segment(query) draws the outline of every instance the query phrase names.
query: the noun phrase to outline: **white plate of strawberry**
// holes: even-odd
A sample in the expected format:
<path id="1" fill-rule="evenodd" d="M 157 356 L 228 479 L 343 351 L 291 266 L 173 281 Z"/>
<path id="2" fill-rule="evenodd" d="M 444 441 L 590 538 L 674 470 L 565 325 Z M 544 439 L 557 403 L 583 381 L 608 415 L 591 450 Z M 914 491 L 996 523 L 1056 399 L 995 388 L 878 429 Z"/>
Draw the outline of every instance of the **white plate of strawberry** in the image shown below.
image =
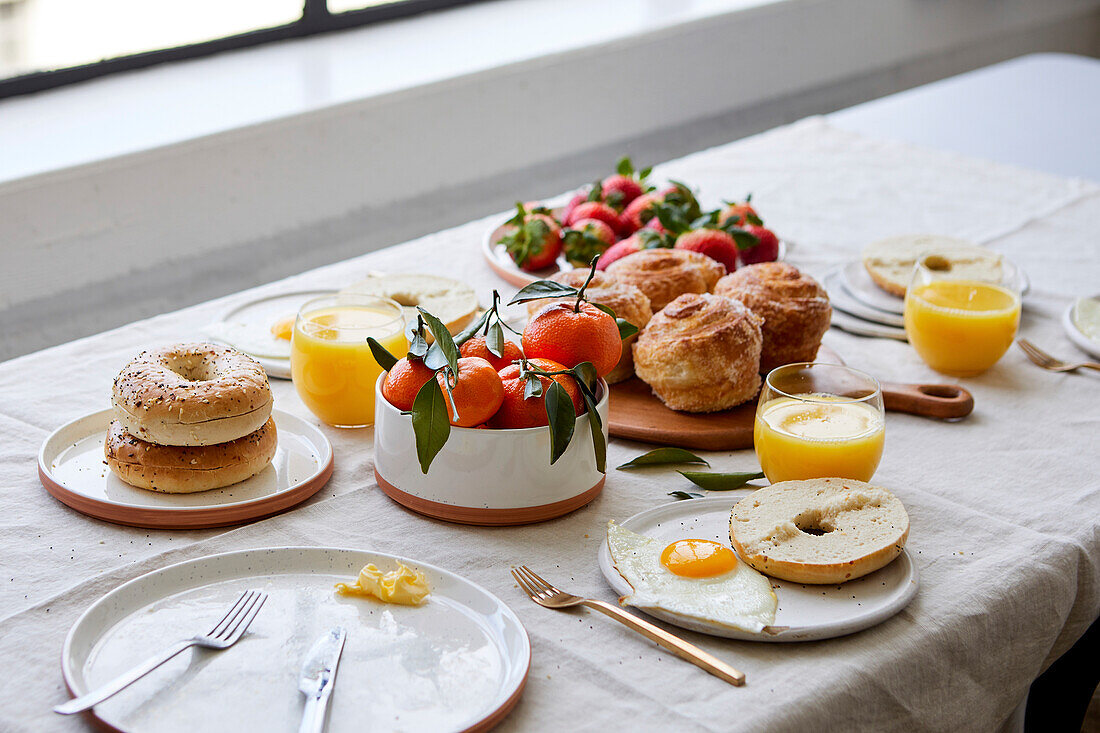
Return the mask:
<path id="1" fill-rule="evenodd" d="M 482 249 L 491 268 L 506 281 L 518 288 L 561 271 L 587 266 L 596 255 L 600 255 L 599 270 L 616 260 L 644 249 L 660 247 L 694 250 L 721 262 L 730 273 L 742 265 L 783 259 L 788 246 L 764 225 L 749 196 L 742 201 L 725 201 L 723 207 L 708 211 L 702 209 L 695 192 L 683 182 L 671 181 L 660 191 L 648 182 L 649 168 L 636 172 L 629 158 L 620 159 L 615 173 L 576 192 L 564 206 L 550 207 L 537 202 L 517 203 L 515 215 L 487 233 Z"/>

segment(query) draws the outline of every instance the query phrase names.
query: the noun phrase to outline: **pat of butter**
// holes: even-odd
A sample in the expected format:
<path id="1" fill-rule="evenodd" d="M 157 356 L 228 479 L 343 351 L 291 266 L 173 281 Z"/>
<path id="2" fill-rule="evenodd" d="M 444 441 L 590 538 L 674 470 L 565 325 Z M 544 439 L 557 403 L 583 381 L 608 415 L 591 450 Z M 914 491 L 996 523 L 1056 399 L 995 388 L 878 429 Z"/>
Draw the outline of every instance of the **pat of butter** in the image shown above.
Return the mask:
<path id="1" fill-rule="evenodd" d="M 420 570 L 414 570 L 399 562 L 395 570 L 385 573 L 372 563 L 364 566 L 354 584 L 339 583 L 335 586 L 338 593 L 345 595 L 355 595 L 373 597 L 384 602 L 404 605 L 421 606 L 431 592 L 425 576 Z"/>
<path id="2" fill-rule="evenodd" d="M 1100 300 L 1093 298 L 1080 298 L 1075 305 L 1073 315 L 1074 322 L 1078 329 L 1090 340 L 1100 343 Z"/>

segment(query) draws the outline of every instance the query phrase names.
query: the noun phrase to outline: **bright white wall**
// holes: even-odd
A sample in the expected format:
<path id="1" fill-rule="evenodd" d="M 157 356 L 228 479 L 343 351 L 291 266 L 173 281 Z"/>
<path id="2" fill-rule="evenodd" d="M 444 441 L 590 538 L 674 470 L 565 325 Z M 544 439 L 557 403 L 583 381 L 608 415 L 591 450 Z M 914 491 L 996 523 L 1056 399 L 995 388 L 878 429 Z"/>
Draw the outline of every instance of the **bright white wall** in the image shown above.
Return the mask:
<path id="1" fill-rule="evenodd" d="M 604 0 L 599 5 L 650 9 L 649 23 L 607 21 L 602 40 L 589 19 L 581 46 L 565 13 L 591 7 L 582 1 L 501 0 L 393 24 L 177 65 L 0 103 L 0 152 L 21 149 L 11 169 L 76 159 L 102 139 L 122 151 L 127 137 L 95 132 L 115 126 L 134 130 L 138 150 L 110 159 L 17 178 L 0 185 L 0 309 L 0 332 L 45 333 L 27 322 L 60 290 L 83 293 L 89 310 L 104 309 L 93 330 L 244 287 L 300 269 L 399 240 L 368 236 L 382 230 L 403 239 L 504 207 L 519 185 L 532 196 L 554 193 L 606 167 L 619 149 L 641 152 L 648 161 L 684 153 L 804 114 L 824 111 L 1034 49 L 1097 52 L 1099 0 L 952 0 L 781 0 L 777 2 Z M 488 52 L 494 38 L 520 22 L 557 41 L 559 50 L 516 59 L 527 48 L 506 47 L 514 61 L 491 68 Z M 171 135 L 183 135 L 191 122 L 215 128 L 219 117 L 247 125 L 144 149 L 161 128 L 141 122 L 169 117 L 158 101 L 179 91 L 174 120 L 195 111 L 194 120 L 164 121 Z M 194 278 L 202 259 L 230 264 L 230 276 Z M 462 42 L 424 57 L 435 35 Z M 120 287 L 132 294 L 124 311 L 105 295 Z M 379 93 L 359 98 L 353 92 L 357 75 Z M 283 107 L 273 122 L 248 117 L 273 105 Z M 23 350 L 35 339 L 0 345 L 0 356 Z M 52 323 L 47 340 L 72 336 Z M 408 206 L 430 201 L 442 202 L 410 215 Z M 240 79 L 248 80 L 239 97 L 231 92 Z M 392 78 L 404 79 L 410 85 L 395 89 Z M 53 140 L 64 155 L 47 153 Z M 141 282 L 152 288 L 142 301 Z M 428 67 L 411 67 L 419 56 Z M 509 180 L 509 192 L 494 186 Z"/>

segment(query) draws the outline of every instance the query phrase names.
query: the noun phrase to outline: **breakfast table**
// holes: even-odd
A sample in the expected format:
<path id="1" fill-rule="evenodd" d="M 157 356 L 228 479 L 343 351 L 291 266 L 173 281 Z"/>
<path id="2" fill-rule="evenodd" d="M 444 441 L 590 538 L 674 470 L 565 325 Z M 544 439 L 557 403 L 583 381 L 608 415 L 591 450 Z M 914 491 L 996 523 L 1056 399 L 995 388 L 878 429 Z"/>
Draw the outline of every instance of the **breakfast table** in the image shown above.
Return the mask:
<path id="1" fill-rule="evenodd" d="M 236 303 L 282 291 L 343 288 L 371 271 L 436 273 L 465 280 L 487 305 L 492 291 L 515 292 L 493 274 L 480 255 L 480 239 L 502 218 L 498 215 L 243 292 L 0 363 L 0 557 L 0 664 L 11 676 L 0 694 L 0 729 L 13 732 L 85 729 L 86 721 L 56 716 L 50 708 L 68 698 L 58 663 L 66 632 L 88 605 L 121 583 L 175 562 L 244 548 L 304 545 L 361 548 L 415 558 L 467 577 L 497 595 L 519 615 L 532 643 L 527 689 L 499 730 L 616 729 L 627 723 L 638 730 L 991 730 L 1004 724 L 1042 670 L 1072 646 L 1100 613 L 1100 375 L 1042 371 L 1014 346 L 994 368 L 979 377 L 953 381 L 930 370 L 906 343 L 829 331 L 824 342 L 855 368 L 897 382 L 959 382 L 974 394 L 974 414 L 956 423 L 888 413 L 885 454 L 873 482 L 894 491 L 912 518 L 908 549 L 920 572 L 920 589 L 906 609 L 871 629 L 831 640 L 782 644 L 727 640 L 684 631 L 685 638 L 747 673 L 748 685 L 735 688 L 681 661 L 625 628 L 589 611 L 556 612 L 533 605 L 507 571 L 523 563 L 569 592 L 614 602 L 595 560 L 608 523 L 670 501 L 669 492 L 693 487 L 669 469 L 614 470 L 650 446 L 614 439 L 609 443 L 607 485 L 592 503 L 562 518 L 528 526 L 488 528 L 440 522 L 412 513 L 391 501 L 374 482 L 371 428 L 343 430 L 320 425 L 335 450 L 335 471 L 328 485 L 299 507 L 243 526 L 183 531 L 132 528 L 91 519 L 54 500 L 40 485 L 35 469 L 39 444 L 58 425 L 108 404 L 112 378 L 129 358 L 148 346 L 203 338 L 205 325 Z M 655 177 L 692 181 L 712 203 L 750 191 L 760 211 L 791 246 L 786 258 L 816 276 L 855 258 L 866 243 L 895 233 L 932 231 L 971 239 L 1004 254 L 1026 270 L 1032 286 L 1024 301 L 1020 335 L 1061 357 L 1079 357 L 1059 319 L 1071 300 L 1100 290 L 1100 185 L 843 131 L 822 118 L 810 119 L 657 166 Z M 276 407 L 318 425 L 288 381 L 273 380 Z M 705 454 L 717 471 L 757 470 L 752 450 Z"/>

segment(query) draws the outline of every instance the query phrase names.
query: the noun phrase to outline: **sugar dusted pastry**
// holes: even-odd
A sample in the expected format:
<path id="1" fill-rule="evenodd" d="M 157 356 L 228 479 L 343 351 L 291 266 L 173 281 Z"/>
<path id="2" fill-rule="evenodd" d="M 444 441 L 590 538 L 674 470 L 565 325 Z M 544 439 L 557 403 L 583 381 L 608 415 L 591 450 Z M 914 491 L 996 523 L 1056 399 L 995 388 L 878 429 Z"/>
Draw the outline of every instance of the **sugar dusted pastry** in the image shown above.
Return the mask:
<path id="1" fill-rule="evenodd" d="M 587 299 L 592 303 L 605 306 L 613 310 L 617 317 L 624 319 L 641 330 L 645 328 L 653 315 L 648 297 L 635 286 L 620 282 L 611 275 L 602 271 L 597 271 L 585 292 Z M 610 385 L 632 377 L 634 371 L 631 346 L 637 336 L 633 336 L 623 342 L 623 352 L 618 364 L 605 378 Z M 574 269 L 558 273 L 550 279 L 558 282 L 578 288 L 582 286 L 588 274 L 588 270 Z M 548 304 L 566 299 L 541 299 L 527 303 L 528 316 L 532 317 Z"/>
<path id="2" fill-rule="evenodd" d="M 711 294 L 686 294 L 678 297 L 653 317 L 633 347 L 636 373 L 670 409 L 692 412 L 713 412 L 735 406 L 755 397 L 760 387 L 761 319 L 739 301 Z"/>
<path id="3" fill-rule="evenodd" d="M 612 263 L 607 270 L 616 280 L 637 286 L 649 299 L 654 312 L 663 308 L 680 295 L 687 293 L 707 293 L 713 290 L 716 283 L 726 272 L 726 268 L 720 263 L 702 254 L 687 250 L 658 248 L 645 250 L 627 256 Z"/>
<path id="4" fill-rule="evenodd" d="M 715 287 L 715 294 L 735 298 L 763 319 L 762 331 L 763 341 L 760 370 L 764 374 L 783 364 L 811 361 L 815 359 L 823 335 L 830 325 L 831 309 L 826 291 L 817 281 L 785 262 L 769 262 L 750 265 L 722 278 Z"/>

